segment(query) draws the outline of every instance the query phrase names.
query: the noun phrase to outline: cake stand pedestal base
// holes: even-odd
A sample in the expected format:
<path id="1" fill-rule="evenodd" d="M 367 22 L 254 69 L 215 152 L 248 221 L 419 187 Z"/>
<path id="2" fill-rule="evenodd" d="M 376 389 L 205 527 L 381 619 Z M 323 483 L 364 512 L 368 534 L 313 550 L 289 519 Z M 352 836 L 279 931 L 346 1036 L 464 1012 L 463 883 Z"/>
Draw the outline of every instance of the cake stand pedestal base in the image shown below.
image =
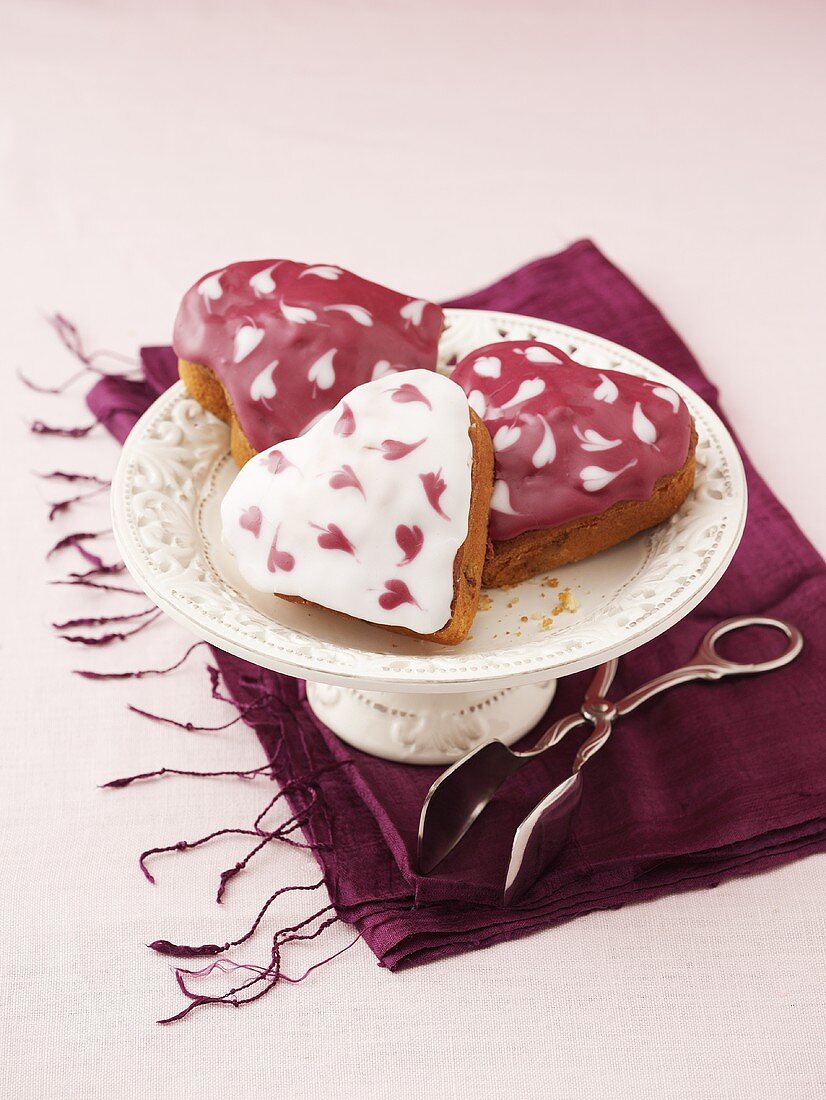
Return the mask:
<path id="1" fill-rule="evenodd" d="M 550 704 L 556 688 L 556 680 L 523 686 L 453 694 L 376 692 L 307 681 L 307 698 L 313 713 L 345 742 L 360 750 L 387 760 L 424 765 L 450 764 L 476 746 L 486 741 L 498 739 L 510 746 L 535 725 Z"/>

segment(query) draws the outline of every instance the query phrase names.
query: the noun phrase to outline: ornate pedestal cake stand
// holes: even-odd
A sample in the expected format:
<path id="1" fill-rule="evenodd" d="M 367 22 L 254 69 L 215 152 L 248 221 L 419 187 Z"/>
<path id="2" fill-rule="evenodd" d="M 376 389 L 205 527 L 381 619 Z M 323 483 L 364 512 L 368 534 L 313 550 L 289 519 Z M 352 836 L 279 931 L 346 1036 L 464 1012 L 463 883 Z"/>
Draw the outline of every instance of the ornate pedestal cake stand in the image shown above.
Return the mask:
<path id="1" fill-rule="evenodd" d="M 521 316 L 484 311 L 449 310 L 440 349 L 440 366 L 447 374 L 457 359 L 475 348 L 500 339 L 538 339 L 559 346 L 589 366 L 639 375 L 672 387 L 683 397 L 694 416 L 699 439 L 696 487 L 671 521 L 596 557 L 510 589 L 486 593 L 469 639 L 455 649 L 424 643 L 247 590 L 221 542 L 219 504 L 236 471 L 229 453 L 229 429 L 188 396 L 181 382 L 162 395 L 139 421 L 124 447 L 112 489 L 113 529 L 129 572 L 159 607 L 210 643 L 254 663 L 308 680 L 308 700 L 319 718 L 352 746 L 388 759 L 421 764 L 449 763 L 482 741 L 495 737 L 511 744 L 535 724 L 550 703 L 557 678 L 588 668 L 634 649 L 668 629 L 700 602 L 724 572 L 742 535 L 747 503 L 744 469 L 732 439 L 717 415 L 691 390 L 658 366 L 611 342 L 563 325 Z"/>

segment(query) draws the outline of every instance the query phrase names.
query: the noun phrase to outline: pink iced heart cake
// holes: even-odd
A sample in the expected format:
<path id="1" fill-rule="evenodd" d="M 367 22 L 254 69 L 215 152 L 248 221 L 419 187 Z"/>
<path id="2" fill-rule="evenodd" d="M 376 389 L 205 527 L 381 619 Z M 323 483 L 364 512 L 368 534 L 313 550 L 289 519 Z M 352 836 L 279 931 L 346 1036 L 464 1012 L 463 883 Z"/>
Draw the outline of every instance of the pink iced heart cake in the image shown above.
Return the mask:
<path id="1" fill-rule="evenodd" d="M 487 540 L 488 509 L 493 477 L 493 453 L 490 437 L 458 385 L 434 371 L 419 369 L 359 385 L 302 435 L 265 450 L 241 469 L 222 502 L 223 537 L 246 583 L 253 589 L 319 606 L 390 629 L 454 645 L 466 636 L 477 607 Z"/>
<path id="2" fill-rule="evenodd" d="M 412 369 L 435 369 L 443 315 L 438 305 L 387 289 L 331 264 L 303 264 L 284 259 L 238 262 L 204 276 L 185 294 L 174 325 L 173 346 L 179 358 L 179 372 L 191 395 L 232 426 L 232 453 L 239 465 L 271 445 L 301 434 L 354 387 L 370 380 Z"/>
<path id="3" fill-rule="evenodd" d="M 668 518 L 679 508 L 694 483 L 696 435 L 690 413 L 678 394 L 668 387 L 616 371 L 599 371 L 577 363 L 556 347 L 544 343 L 515 341 L 492 344 L 468 354 L 457 366 L 451 378 L 462 387 L 492 436 L 495 455 L 495 480 L 490 512 L 490 535 L 494 552 L 485 565 L 484 584 L 499 587 L 592 555 Z"/>

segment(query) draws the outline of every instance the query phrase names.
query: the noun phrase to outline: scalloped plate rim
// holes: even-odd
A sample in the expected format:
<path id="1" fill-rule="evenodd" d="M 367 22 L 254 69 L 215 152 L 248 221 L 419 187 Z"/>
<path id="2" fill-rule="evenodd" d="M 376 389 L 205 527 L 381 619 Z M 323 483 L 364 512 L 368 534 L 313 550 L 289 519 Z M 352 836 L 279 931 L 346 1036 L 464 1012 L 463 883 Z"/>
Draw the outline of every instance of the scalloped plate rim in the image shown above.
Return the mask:
<path id="1" fill-rule="evenodd" d="M 579 653 L 543 663 L 532 654 L 527 667 L 487 672 L 477 666 L 495 655 L 489 653 L 467 654 L 475 668 L 461 668 L 461 647 L 425 656 L 373 653 L 314 639 L 323 651 L 359 653 L 362 669 L 338 671 L 327 662 L 305 656 L 298 660 L 271 643 L 244 641 L 230 633 L 224 623 L 210 618 L 174 589 L 168 593 L 159 585 L 158 570 L 149 567 L 130 528 L 128 476 L 141 442 L 167 405 L 171 408 L 186 395 L 181 381 L 159 396 L 132 429 L 124 445 L 112 483 L 111 506 L 114 537 L 130 574 L 158 607 L 202 639 L 253 664 L 320 682 L 372 690 L 451 693 L 528 684 L 581 671 L 622 655 L 657 637 L 683 618 L 709 593 L 724 573 L 739 544 L 747 516 L 747 492 L 743 462 L 726 427 L 716 413 L 685 383 L 644 357 L 616 343 L 574 327 L 529 316 L 493 310 L 465 310 L 450 308 L 444 310 L 448 324 L 442 342 L 450 343 L 451 334 L 465 322 L 489 323 L 496 327 L 544 330 L 547 342 L 563 338 L 570 344 L 586 344 L 615 360 L 610 369 L 632 368 L 626 372 L 644 376 L 650 371 L 665 384 L 673 387 L 713 430 L 711 436 L 725 458 L 732 485 L 730 503 L 736 511 L 726 537 L 701 579 L 665 610 L 606 644 L 585 643 Z M 523 642 L 500 647 L 502 654 L 523 648 Z M 305 644 L 313 641 L 311 634 L 292 631 Z M 226 453 L 227 448 L 210 463 L 212 470 Z M 427 670 L 434 661 L 449 667 Z M 402 673 L 398 667 L 401 662 L 411 666 Z M 225 594 L 233 589 L 221 581 Z"/>

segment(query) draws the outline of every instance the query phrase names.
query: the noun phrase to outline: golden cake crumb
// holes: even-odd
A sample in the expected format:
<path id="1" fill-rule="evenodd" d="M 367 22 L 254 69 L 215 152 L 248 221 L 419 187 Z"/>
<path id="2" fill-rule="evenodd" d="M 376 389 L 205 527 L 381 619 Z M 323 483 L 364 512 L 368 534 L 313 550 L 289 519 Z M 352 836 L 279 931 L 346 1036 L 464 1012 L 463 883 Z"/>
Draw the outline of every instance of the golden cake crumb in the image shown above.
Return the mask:
<path id="1" fill-rule="evenodd" d="M 489 611 L 493 604 L 491 597 L 486 593 L 482 592 L 479 598 L 478 611 Z"/>
<path id="2" fill-rule="evenodd" d="M 557 588 L 559 584 L 558 578 L 554 577 L 547 577 L 543 580 L 542 585 L 544 587 L 553 588 Z"/>
<path id="3" fill-rule="evenodd" d="M 553 626 L 553 618 L 547 616 L 542 618 L 541 625 L 541 630 L 546 631 Z"/>
<path id="4" fill-rule="evenodd" d="M 527 623 L 529 620 L 527 615 L 522 615 L 519 620 L 523 623 Z"/>

